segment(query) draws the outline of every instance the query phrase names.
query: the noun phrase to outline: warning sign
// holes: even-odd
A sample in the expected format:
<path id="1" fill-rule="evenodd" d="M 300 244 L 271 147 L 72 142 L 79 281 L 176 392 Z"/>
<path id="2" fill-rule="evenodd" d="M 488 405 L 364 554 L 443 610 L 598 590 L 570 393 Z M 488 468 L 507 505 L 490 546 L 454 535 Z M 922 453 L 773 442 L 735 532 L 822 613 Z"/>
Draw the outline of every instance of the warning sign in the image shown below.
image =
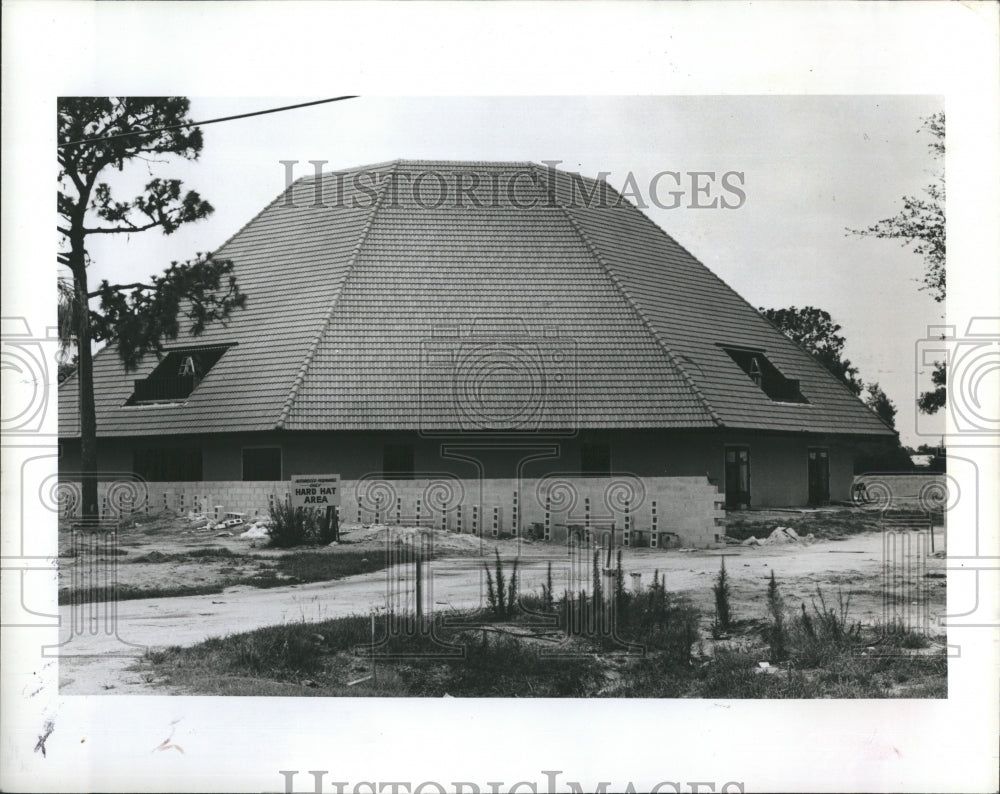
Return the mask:
<path id="1" fill-rule="evenodd" d="M 316 475 L 292 475 L 291 500 L 292 507 L 322 508 L 340 506 L 340 474 L 318 474 Z"/>

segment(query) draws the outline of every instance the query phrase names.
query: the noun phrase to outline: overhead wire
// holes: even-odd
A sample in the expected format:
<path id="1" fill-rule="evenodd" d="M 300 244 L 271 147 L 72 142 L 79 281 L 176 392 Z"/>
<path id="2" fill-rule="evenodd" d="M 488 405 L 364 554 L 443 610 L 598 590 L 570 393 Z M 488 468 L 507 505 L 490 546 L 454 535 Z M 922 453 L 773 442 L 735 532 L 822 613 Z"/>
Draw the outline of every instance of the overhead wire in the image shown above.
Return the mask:
<path id="1" fill-rule="evenodd" d="M 195 121 L 182 123 L 149 130 L 139 130 L 132 132 L 100 137 L 88 138 L 58 144 L 57 148 L 136 136 L 152 134 L 186 127 L 199 126 L 281 112 L 356 98 L 358 95 L 347 95 L 257 111 L 210 119 L 203 121 Z"/>

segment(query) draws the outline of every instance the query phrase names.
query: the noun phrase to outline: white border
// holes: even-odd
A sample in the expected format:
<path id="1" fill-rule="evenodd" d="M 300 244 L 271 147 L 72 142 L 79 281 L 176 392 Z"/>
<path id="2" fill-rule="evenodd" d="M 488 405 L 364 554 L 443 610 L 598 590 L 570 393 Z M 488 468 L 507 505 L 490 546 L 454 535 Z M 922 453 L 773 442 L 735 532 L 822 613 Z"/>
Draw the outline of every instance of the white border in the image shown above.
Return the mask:
<path id="1" fill-rule="evenodd" d="M 369 94 L 942 94 L 948 113 L 949 319 L 961 328 L 972 314 L 998 314 L 998 44 L 998 7 L 991 3 L 500 3 L 496 4 L 144 3 L 7 2 L 3 24 L 3 314 L 25 315 L 35 330 L 55 324 L 49 282 L 38 277 L 52 259 L 54 97 L 72 94 L 304 95 Z M 57 696 L 54 667 L 44 668 L 32 648 L 54 641 L 51 630 L 4 632 L 2 786 L 6 790 L 228 791 L 282 789 L 279 769 L 300 769 L 299 788 L 310 789 L 305 770 L 330 770 L 329 781 L 473 781 L 536 782 L 545 791 L 544 770 L 565 770 L 560 780 L 605 781 L 642 790 L 662 780 L 691 781 L 745 781 L 747 790 L 886 790 L 991 791 L 997 786 L 996 630 L 954 630 L 949 639 L 962 645 L 962 657 L 952 663 L 948 701 L 779 702 L 643 701 L 389 701 Z M 990 514 L 979 514 L 984 553 L 996 553 L 996 449 L 970 451 L 976 457 Z M 4 467 L 3 515 L 10 518 L 20 507 L 16 475 Z M 46 758 L 31 750 L 46 718 L 55 720 Z M 185 753 L 151 753 L 180 718 L 175 736 Z"/>

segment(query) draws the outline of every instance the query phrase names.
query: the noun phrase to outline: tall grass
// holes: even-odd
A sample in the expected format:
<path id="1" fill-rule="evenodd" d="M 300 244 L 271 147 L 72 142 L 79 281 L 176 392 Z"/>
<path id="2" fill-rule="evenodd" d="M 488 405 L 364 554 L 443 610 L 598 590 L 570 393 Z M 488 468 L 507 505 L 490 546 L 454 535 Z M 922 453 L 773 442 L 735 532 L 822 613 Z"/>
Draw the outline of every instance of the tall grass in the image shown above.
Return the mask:
<path id="1" fill-rule="evenodd" d="M 850 619 L 850 594 L 846 596 L 839 588 L 837 605 L 828 605 L 821 589 L 817 585 L 816 593 L 817 600 L 813 599 L 811 612 L 802 603 L 800 614 L 790 627 L 789 636 L 790 656 L 796 665 L 809 668 L 821 666 L 859 644 L 862 630 L 861 624 Z"/>
<path id="2" fill-rule="evenodd" d="M 566 591 L 556 609 L 561 626 L 567 635 L 585 639 L 607 650 L 621 650 L 629 646 L 641 649 L 643 653 L 656 652 L 672 664 L 689 662 L 693 645 L 698 639 L 698 611 L 685 599 L 672 597 L 667 590 L 664 577 L 657 570 L 650 585 L 636 593 L 624 589 L 624 571 L 619 553 L 613 577 L 613 591 L 605 597 L 603 590 L 597 554 L 595 560 L 592 570 L 591 595 L 585 588 L 574 594 Z"/>

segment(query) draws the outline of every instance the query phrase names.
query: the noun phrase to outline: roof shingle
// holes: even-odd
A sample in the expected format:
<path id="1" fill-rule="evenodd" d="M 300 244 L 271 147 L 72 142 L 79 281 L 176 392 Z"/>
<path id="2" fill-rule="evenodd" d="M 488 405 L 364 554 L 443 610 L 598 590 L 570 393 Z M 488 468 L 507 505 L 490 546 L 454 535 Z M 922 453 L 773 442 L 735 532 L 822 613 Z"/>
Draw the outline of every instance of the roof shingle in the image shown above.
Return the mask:
<path id="1" fill-rule="evenodd" d="M 571 200 L 569 175 L 530 164 L 399 162 L 376 169 L 386 178 L 365 182 L 374 166 L 322 178 L 324 206 L 315 207 L 316 183 L 310 177 L 296 182 L 215 253 L 231 260 L 249 304 L 224 326 L 212 326 L 198 339 L 179 340 L 168 347 L 226 342 L 233 344 L 183 405 L 124 406 L 137 380 L 157 365 L 153 357 L 128 374 L 112 349 L 95 357 L 95 396 L 101 436 L 268 430 L 419 429 L 431 432 L 461 429 L 704 428 L 719 426 L 840 433 L 892 433 L 841 384 L 633 206 L 609 189 L 613 206 L 585 206 Z M 787 377 L 798 378 L 809 405 L 775 404 L 746 377 L 721 346 L 737 344 L 758 346 Z M 76 378 L 60 387 L 60 436 L 78 435 Z M 449 194 L 440 201 L 442 182 Z"/>

